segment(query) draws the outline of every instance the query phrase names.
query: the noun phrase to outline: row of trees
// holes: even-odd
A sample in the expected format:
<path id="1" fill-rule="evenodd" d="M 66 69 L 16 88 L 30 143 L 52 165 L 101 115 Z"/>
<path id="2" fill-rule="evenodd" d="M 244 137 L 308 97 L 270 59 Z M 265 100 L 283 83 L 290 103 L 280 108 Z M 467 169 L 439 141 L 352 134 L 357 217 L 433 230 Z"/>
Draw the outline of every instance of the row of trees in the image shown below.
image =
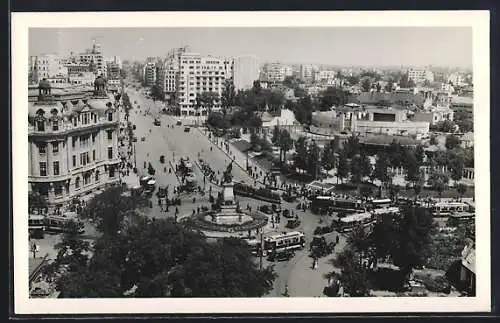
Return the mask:
<path id="1" fill-rule="evenodd" d="M 401 289 L 408 280 L 413 269 L 417 267 L 426 265 L 431 254 L 432 236 L 435 232 L 436 226 L 428 210 L 422 207 L 408 206 L 402 210 L 401 215 L 384 216 L 373 228 L 370 232 L 361 226 L 355 228 L 348 237 L 348 246 L 331 261 L 334 267 L 341 269 L 340 275 L 332 271 L 329 276 L 339 279 L 346 292 L 353 297 L 369 296 L 373 278 L 371 274 L 377 267 L 379 259 L 390 259 L 392 263 L 398 267 L 404 279 L 398 282 Z M 383 284 L 389 282 L 377 282 Z"/>
<path id="2" fill-rule="evenodd" d="M 137 202 L 134 197 L 123 196 L 120 188 L 114 188 L 96 197 L 84 211 L 84 217 L 95 219 L 102 236 L 96 240 L 94 246 L 74 235 L 66 235 L 58 246 L 58 255 L 51 269 L 60 268 L 65 265 L 66 270 L 60 277 L 54 276 L 58 290 L 63 298 L 120 297 L 260 297 L 269 292 L 276 276 L 272 267 L 259 269 L 253 260 L 248 247 L 244 241 L 239 239 L 224 239 L 214 243 L 209 243 L 204 236 L 170 219 L 149 219 L 136 213 Z"/>

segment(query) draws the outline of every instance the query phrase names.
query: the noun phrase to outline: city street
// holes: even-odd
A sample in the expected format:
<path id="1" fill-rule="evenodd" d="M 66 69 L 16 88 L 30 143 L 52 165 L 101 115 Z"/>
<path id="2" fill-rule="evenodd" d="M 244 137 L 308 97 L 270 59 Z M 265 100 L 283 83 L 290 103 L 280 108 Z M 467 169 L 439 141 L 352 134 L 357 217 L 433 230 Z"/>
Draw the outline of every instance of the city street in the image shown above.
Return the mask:
<path id="1" fill-rule="evenodd" d="M 136 125 L 135 134 L 139 140 L 135 144 L 138 169 L 142 174 L 148 171 L 142 167 L 150 161 L 156 171 L 156 178 L 158 185 L 169 185 L 169 194 L 173 194 L 173 187 L 180 184 L 174 174 L 168 174 L 168 162 L 178 161 L 180 157 L 186 156 L 193 160 L 198 160 L 198 155 L 209 164 L 214 171 L 223 173 L 231 159 L 220 149 L 215 146 L 202 131 L 192 127 L 189 133 L 184 132 L 184 126 L 175 125 L 178 118 L 160 113 L 161 106 L 152 100 L 147 98 L 139 91 L 127 86 L 124 91 L 129 95 L 133 108 L 130 114 L 130 121 Z M 297 252 L 294 258 L 287 262 L 275 262 L 275 269 L 278 274 L 273 290 L 269 296 L 278 298 L 283 292 L 287 284 L 290 296 L 301 297 L 320 296 L 327 280 L 322 276 L 333 269 L 327 261 L 334 256 L 331 255 L 319 260 L 319 266 L 315 271 L 311 267 L 313 259 L 309 257 L 308 244 L 312 239 L 314 230 L 319 224 L 319 217 L 308 211 L 296 211 L 301 221 L 301 225 L 296 230 L 303 231 L 306 236 L 306 249 Z M 242 181 L 253 185 L 254 181 L 248 174 L 235 164 L 232 173 L 235 181 Z M 193 207 L 200 206 L 199 195 L 195 205 L 188 201 L 181 206 L 181 212 L 190 213 Z M 159 210 L 156 197 L 153 197 L 153 205 L 152 216 L 161 217 L 163 213 Z M 282 217 L 280 224 L 276 224 L 274 232 L 289 231 L 285 227 L 287 219 Z M 198 180 L 199 185 L 203 187 L 203 175 L 195 162 L 194 172 Z M 253 208 L 266 203 L 255 200 L 241 199 L 243 205 L 250 204 Z M 282 208 L 295 211 L 296 203 L 288 203 L 283 201 Z M 160 116 L 162 126 L 153 126 L 154 116 Z M 162 171 L 164 166 L 159 161 L 161 155 L 165 156 L 167 172 Z M 237 160 L 241 165 L 244 161 L 243 156 L 240 152 L 235 152 Z M 343 238 L 334 251 L 338 251 L 343 244 Z M 142 113 L 137 112 L 136 105 L 141 107 Z M 144 111 L 149 109 L 149 115 L 144 116 Z M 208 206 L 208 202 L 205 198 L 202 204 Z M 206 186 L 207 191 L 210 184 L 207 179 Z M 167 216 L 173 216 L 171 209 Z M 141 141 L 141 137 L 146 137 L 145 142 Z M 213 184 L 213 191 L 218 188 Z M 266 259 L 263 264 L 269 264 Z M 213 147 L 212 152 L 209 147 Z"/>

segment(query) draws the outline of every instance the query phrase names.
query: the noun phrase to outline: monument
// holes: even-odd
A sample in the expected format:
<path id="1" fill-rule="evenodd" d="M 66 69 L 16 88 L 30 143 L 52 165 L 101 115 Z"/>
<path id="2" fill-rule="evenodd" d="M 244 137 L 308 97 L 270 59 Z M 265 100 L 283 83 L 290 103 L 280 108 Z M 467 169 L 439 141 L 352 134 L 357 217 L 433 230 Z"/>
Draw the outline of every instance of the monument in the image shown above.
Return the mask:
<path id="1" fill-rule="evenodd" d="M 222 192 L 222 200 L 220 206 L 220 212 L 216 214 L 215 218 L 215 222 L 219 224 L 226 223 L 241 223 L 245 214 L 238 212 L 238 207 L 237 202 L 235 198 L 234 191 L 234 183 L 232 179 L 233 177 L 231 173 L 232 171 L 232 161 L 223 173 L 222 182 L 223 191 Z"/>

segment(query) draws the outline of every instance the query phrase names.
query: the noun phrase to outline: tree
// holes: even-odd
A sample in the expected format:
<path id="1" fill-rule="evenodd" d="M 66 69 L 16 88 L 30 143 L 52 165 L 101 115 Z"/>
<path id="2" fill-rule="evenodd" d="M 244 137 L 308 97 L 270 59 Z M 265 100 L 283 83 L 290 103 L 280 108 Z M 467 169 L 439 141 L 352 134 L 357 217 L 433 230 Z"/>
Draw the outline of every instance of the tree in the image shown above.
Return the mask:
<path id="1" fill-rule="evenodd" d="M 392 92 L 393 88 L 393 86 L 394 80 L 391 78 L 390 77 L 386 84 L 384 88 L 386 92 Z"/>
<path id="2" fill-rule="evenodd" d="M 279 141 L 278 141 L 280 149 L 280 162 L 282 162 L 286 159 L 286 155 L 289 150 L 293 147 L 293 140 L 291 137 L 289 132 L 285 129 L 284 129 L 280 131 L 279 137 Z"/>
<path id="3" fill-rule="evenodd" d="M 425 156 L 425 152 L 424 148 L 420 143 L 415 149 L 415 155 L 418 165 L 420 166 L 423 164 Z"/>
<path id="4" fill-rule="evenodd" d="M 212 127 L 217 128 L 224 129 L 228 129 L 230 126 L 229 122 L 224 117 L 223 113 L 219 112 L 216 111 L 209 114 L 207 118 L 207 124 Z"/>
<path id="5" fill-rule="evenodd" d="M 356 155 L 360 153 L 360 149 L 359 138 L 358 136 L 353 134 L 349 137 L 345 145 L 345 150 L 348 158 L 352 158 Z"/>
<path id="6" fill-rule="evenodd" d="M 359 261 L 359 268 L 363 267 L 362 266 L 362 262 L 365 256 L 366 256 L 371 245 L 370 236 L 367 231 L 363 225 L 357 225 L 347 237 L 347 244 L 356 252 L 360 254 Z"/>
<path id="7" fill-rule="evenodd" d="M 387 184 L 389 180 L 388 168 L 390 167 L 390 162 L 388 157 L 387 154 L 383 153 L 378 153 L 376 159 L 376 161 L 373 173 L 374 178 L 380 180 L 383 184 Z"/>
<path id="8" fill-rule="evenodd" d="M 319 157 L 320 151 L 319 153 L 319 148 L 315 141 L 313 141 L 309 144 L 308 148 L 306 162 L 308 172 L 312 175 L 314 179 L 316 179 L 319 171 Z"/>
<path id="9" fill-rule="evenodd" d="M 391 254 L 393 248 L 396 243 L 396 234 L 398 231 L 398 225 L 396 216 L 392 214 L 387 214 L 378 221 L 374 225 L 369 237 L 369 241 L 370 240 L 374 249 L 373 261 L 376 268 L 377 263 L 377 259 L 385 258 Z"/>
<path id="10" fill-rule="evenodd" d="M 335 142 L 332 140 L 325 144 L 322 155 L 321 162 L 322 167 L 328 171 L 333 169 L 334 168 L 335 168 L 336 159 L 335 152 Z"/>
<path id="11" fill-rule="evenodd" d="M 466 133 L 468 132 L 472 132 L 473 130 L 473 125 L 474 127 L 473 120 L 471 119 L 464 119 L 460 120 L 455 120 L 455 122 L 458 126 L 460 130 L 460 132 Z"/>
<path id="12" fill-rule="evenodd" d="M 435 227 L 434 221 L 428 209 L 412 205 L 405 207 L 401 210 L 401 216 L 396 234 L 397 239 L 392 251 L 391 256 L 395 265 L 399 267 L 403 274 L 408 277 L 414 267 L 425 265 L 430 254 L 430 248 Z"/>
<path id="13" fill-rule="evenodd" d="M 295 116 L 297 120 L 298 121 L 302 124 L 311 124 L 312 120 L 312 118 L 313 104 L 310 96 L 305 96 L 307 97 L 301 97 L 298 101 L 294 111 Z"/>
<path id="14" fill-rule="evenodd" d="M 269 108 L 269 112 L 273 115 L 280 115 L 280 112 L 285 100 L 284 94 L 280 91 L 271 91 L 269 95 L 267 100 L 267 104 Z"/>
<path id="15" fill-rule="evenodd" d="M 358 76 L 352 75 L 354 76 L 349 76 L 347 79 L 347 81 L 350 83 L 348 84 L 354 85 L 358 84 L 360 81 L 360 80 L 359 76 Z"/>
<path id="16" fill-rule="evenodd" d="M 161 100 L 162 102 L 165 98 L 165 95 L 163 91 L 159 85 L 156 84 L 152 86 L 151 91 L 151 97 L 156 100 Z"/>
<path id="17" fill-rule="evenodd" d="M 430 140 L 430 145 L 436 145 L 438 144 L 437 137 L 436 135 L 431 135 Z"/>
<path id="18" fill-rule="evenodd" d="M 223 111 L 222 109 L 224 116 L 227 112 L 227 109 L 234 105 L 235 97 L 236 96 L 235 87 L 233 81 L 229 79 L 225 81 L 225 84 L 224 89 L 221 95 L 221 100 Z"/>
<path id="19" fill-rule="evenodd" d="M 371 88 L 372 83 L 370 78 L 366 77 L 367 78 L 363 78 L 363 80 L 361 82 L 362 91 L 365 92 L 369 92 Z"/>
<path id="20" fill-rule="evenodd" d="M 337 169 L 337 177 L 341 179 L 342 183 L 344 179 L 348 177 L 349 173 L 349 168 L 350 168 L 347 156 L 345 150 L 341 150 L 339 153 Z"/>
<path id="21" fill-rule="evenodd" d="M 407 150 L 405 155 L 406 155 L 405 161 L 406 179 L 407 181 L 412 183 L 413 187 L 419 178 L 420 174 L 420 165 L 417 159 L 415 152 L 412 150 Z"/>
<path id="22" fill-rule="evenodd" d="M 146 204 L 146 200 L 142 197 L 124 196 L 121 187 L 113 187 L 109 189 L 91 199 L 90 201 L 82 211 L 80 216 L 84 219 L 91 219 L 96 225 L 97 229 L 105 235 L 114 236 L 121 230 L 125 219 L 137 216 L 136 210 L 137 208 Z"/>
<path id="23" fill-rule="evenodd" d="M 280 135 L 280 130 L 278 126 L 276 125 L 273 129 L 272 133 L 272 137 L 271 139 L 272 143 L 276 145 L 277 144 L 279 143 Z"/>
<path id="24" fill-rule="evenodd" d="M 299 137 L 297 141 L 295 143 L 295 151 L 294 162 L 296 167 L 305 170 L 307 169 L 307 154 L 308 154 L 306 138 L 304 137 Z"/>
<path id="25" fill-rule="evenodd" d="M 206 92 L 202 92 L 200 96 L 201 104 L 207 109 L 207 113 L 210 114 L 212 111 L 214 104 L 219 100 L 219 96 L 218 93 L 214 92 L 210 92 L 204 91 Z"/>
<path id="26" fill-rule="evenodd" d="M 381 91 L 382 86 L 381 86 L 379 82 L 377 82 L 376 87 L 377 94 L 378 93 L 382 92 Z"/>
<path id="27" fill-rule="evenodd" d="M 460 146 L 460 139 L 456 136 L 452 134 L 451 134 L 446 137 L 445 146 L 446 148 L 451 150 Z"/>
<path id="28" fill-rule="evenodd" d="M 462 155 L 458 154 L 454 154 L 451 158 L 448 163 L 448 167 L 451 171 L 451 179 L 455 181 L 455 183 L 458 183 L 462 178 L 465 165 L 464 157 Z"/>
<path id="29" fill-rule="evenodd" d="M 338 276 L 341 283 L 344 289 L 344 291 L 352 297 L 363 297 L 369 295 L 370 287 L 367 270 L 359 267 L 360 260 L 360 255 L 353 250 L 346 248 L 338 254 L 336 258 L 331 262 L 337 267 L 341 268 L 341 272 Z M 337 276 L 336 272 L 332 272 L 331 276 Z"/>
<path id="30" fill-rule="evenodd" d="M 448 186 L 449 178 L 447 174 L 433 171 L 430 175 L 428 181 L 431 187 L 438 192 L 440 198 L 442 197 L 442 193 Z"/>
<path id="31" fill-rule="evenodd" d="M 322 94 L 320 101 L 320 109 L 324 111 L 328 110 L 335 106 L 341 106 L 347 103 L 348 93 L 341 88 L 333 87 L 328 87 Z"/>
<path id="32" fill-rule="evenodd" d="M 351 178 L 352 182 L 357 184 L 361 183 L 362 179 L 362 172 L 361 157 L 360 155 L 356 155 L 351 159 L 350 168 Z"/>
<path id="33" fill-rule="evenodd" d="M 462 185 L 461 183 L 456 186 L 456 189 L 460 197 L 460 199 L 461 201 L 463 197 L 467 190 L 467 188 L 463 183 Z"/>

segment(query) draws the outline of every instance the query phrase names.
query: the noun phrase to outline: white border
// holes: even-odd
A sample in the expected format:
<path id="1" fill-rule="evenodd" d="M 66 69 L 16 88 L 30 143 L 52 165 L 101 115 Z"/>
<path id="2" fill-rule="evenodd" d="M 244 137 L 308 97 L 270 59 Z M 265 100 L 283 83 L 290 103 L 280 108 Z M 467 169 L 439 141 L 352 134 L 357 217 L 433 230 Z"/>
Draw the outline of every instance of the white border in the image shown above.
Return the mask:
<path id="1" fill-rule="evenodd" d="M 489 11 L 397 11 L 379 12 L 197 12 L 59 13 L 12 13 L 12 109 L 13 185 L 14 269 L 14 305 L 16 314 L 145 313 L 243 313 L 358 312 L 467 312 L 490 311 L 490 210 L 489 131 Z M 476 193 L 477 223 L 476 261 L 477 273 L 477 296 L 473 298 L 280 298 L 245 299 L 82 299 L 77 300 L 45 299 L 28 299 L 28 278 L 27 195 L 28 190 L 27 125 L 28 27 L 62 28 L 73 27 L 272 27 L 292 27 L 377 26 L 381 27 L 440 26 L 469 26 L 473 28 L 475 163 Z"/>

